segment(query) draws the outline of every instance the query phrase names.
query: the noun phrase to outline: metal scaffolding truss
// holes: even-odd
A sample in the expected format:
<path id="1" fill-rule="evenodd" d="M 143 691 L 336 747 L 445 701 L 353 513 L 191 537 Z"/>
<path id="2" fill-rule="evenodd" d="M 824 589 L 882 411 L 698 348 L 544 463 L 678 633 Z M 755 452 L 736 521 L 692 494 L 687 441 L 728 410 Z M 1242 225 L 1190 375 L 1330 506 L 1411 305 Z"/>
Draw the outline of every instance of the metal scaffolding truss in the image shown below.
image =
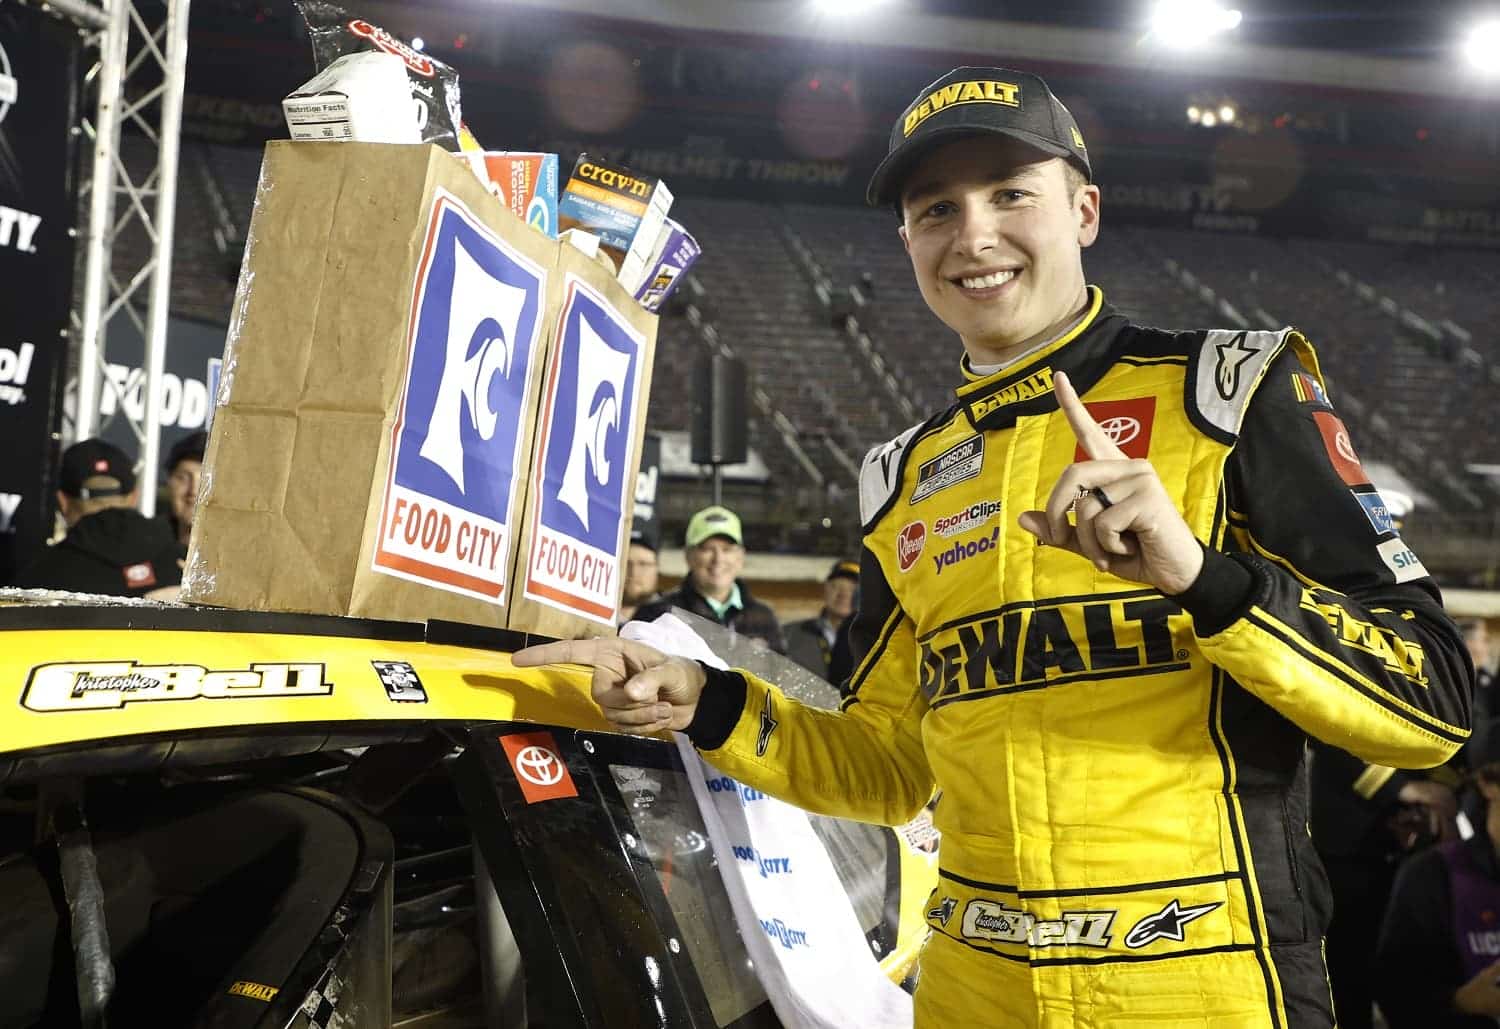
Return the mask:
<path id="1" fill-rule="evenodd" d="M 101 388 L 113 390 L 116 416 L 125 419 L 139 440 L 140 508 L 145 515 L 154 515 L 160 457 L 159 430 L 171 276 L 180 130 L 188 37 L 189 0 L 110 0 L 101 7 L 84 0 L 48 0 L 49 7 L 80 25 L 97 57 L 85 80 L 96 99 L 92 117 L 85 116 L 80 127 L 91 145 L 91 170 L 80 191 L 87 208 L 80 310 L 74 310 L 74 329 L 79 335 L 72 441 L 97 435 L 101 416 Z M 109 323 L 118 316 L 132 319 L 146 344 L 141 381 L 115 382 L 106 372 L 106 342 Z M 155 155 L 148 167 L 127 168 L 120 149 L 121 129 L 128 124 L 139 130 Z M 143 230 L 150 247 L 144 261 L 123 262 L 114 245 L 126 232 Z M 128 403 L 127 396 L 139 385 L 144 404 Z"/>

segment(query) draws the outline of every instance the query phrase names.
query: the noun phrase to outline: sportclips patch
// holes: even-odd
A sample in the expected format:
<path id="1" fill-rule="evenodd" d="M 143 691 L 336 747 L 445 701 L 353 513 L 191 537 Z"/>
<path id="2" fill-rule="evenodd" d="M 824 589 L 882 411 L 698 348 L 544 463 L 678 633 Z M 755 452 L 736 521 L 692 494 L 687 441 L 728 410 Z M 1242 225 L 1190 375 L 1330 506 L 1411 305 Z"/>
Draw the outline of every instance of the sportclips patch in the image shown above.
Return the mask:
<path id="1" fill-rule="evenodd" d="M 945 489 L 978 476 L 982 468 L 984 455 L 984 441 L 981 435 L 976 434 L 962 441 L 936 457 L 921 464 L 918 470 L 917 481 L 910 498 L 910 503 L 917 503 Z"/>

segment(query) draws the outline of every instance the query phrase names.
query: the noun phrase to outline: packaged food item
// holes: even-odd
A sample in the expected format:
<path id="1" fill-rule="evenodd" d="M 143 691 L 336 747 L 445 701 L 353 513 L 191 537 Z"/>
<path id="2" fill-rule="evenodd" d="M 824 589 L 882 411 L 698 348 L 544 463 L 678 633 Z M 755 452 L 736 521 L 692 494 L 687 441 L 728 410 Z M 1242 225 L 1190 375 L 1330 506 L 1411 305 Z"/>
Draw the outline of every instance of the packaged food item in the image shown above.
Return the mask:
<path id="1" fill-rule="evenodd" d="M 617 263 L 622 284 L 637 281 L 646 274 L 645 268 L 673 199 L 665 183 L 653 176 L 636 174 L 621 166 L 593 159 L 581 153 L 558 204 L 559 225 L 561 229 L 581 227 L 599 236 L 602 246 Z"/>
<path id="2" fill-rule="evenodd" d="M 295 0 L 308 27 L 316 67 L 320 72 L 348 53 L 382 52 L 398 56 L 404 64 L 411 101 L 415 106 L 420 141 L 434 143 L 456 152 L 460 149 L 459 138 L 461 111 L 458 75 L 451 67 L 411 47 L 382 28 L 352 15 L 340 6 L 320 0 Z"/>
<path id="3" fill-rule="evenodd" d="M 480 177 L 512 212 L 549 238 L 557 238 L 558 196 L 558 158 L 555 153 L 493 152 L 467 155 Z"/>
<path id="4" fill-rule="evenodd" d="M 696 262 L 702 254 L 701 246 L 682 225 L 669 218 L 664 222 L 649 264 L 649 273 L 637 284 L 623 283 L 645 310 L 656 312 L 680 283 L 682 277 Z"/>
<path id="5" fill-rule="evenodd" d="M 414 144 L 422 142 L 416 116 L 401 117 L 411 111 L 405 68 L 400 58 L 383 52 L 351 53 L 339 58 L 283 100 L 283 109 L 291 139 L 306 141 L 347 141 Z"/>

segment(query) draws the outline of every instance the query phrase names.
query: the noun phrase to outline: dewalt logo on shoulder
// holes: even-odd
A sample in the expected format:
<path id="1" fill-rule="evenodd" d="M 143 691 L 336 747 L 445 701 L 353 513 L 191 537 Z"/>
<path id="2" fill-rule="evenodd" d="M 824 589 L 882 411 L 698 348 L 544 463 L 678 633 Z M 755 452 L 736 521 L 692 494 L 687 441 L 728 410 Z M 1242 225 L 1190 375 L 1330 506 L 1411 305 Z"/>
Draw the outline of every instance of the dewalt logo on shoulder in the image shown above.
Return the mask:
<path id="1" fill-rule="evenodd" d="M 922 122 L 945 108 L 972 103 L 996 103 L 1011 107 L 1021 107 L 1020 88 L 1017 84 L 992 80 L 974 80 L 947 84 L 934 90 L 907 111 L 903 124 L 903 135 L 909 137 Z"/>

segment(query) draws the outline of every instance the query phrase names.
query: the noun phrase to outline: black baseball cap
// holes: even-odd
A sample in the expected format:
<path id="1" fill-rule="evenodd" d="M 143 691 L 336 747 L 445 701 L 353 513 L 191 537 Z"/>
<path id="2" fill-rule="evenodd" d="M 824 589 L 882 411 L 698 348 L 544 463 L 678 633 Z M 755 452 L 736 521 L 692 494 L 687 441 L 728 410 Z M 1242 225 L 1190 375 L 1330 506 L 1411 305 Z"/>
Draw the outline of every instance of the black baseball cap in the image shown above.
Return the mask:
<path id="1" fill-rule="evenodd" d="M 75 443 L 64 452 L 61 463 L 58 485 L 61 491 L 71 496 L 87 499 L 130 494 L 136 484 L 133 463 L 123 451 L 102 439 L 92 438 Z"/>
<path id="2" fill-rule="evenodd" d="M 630 544 L 645 546 L 654 552 L 659 551 L 660 535 L 656 522 L 645 523 L 637 521 L 633 521 L 629 539 Z"/>
<path id="3" fill-rule="evenodd" d="M 208 437 L 206 432 L 201 430 L 180 438 L 171 448 L 164 466 L 169 475 L 181 461 L 190 459 L 201 463 L 204 459 Z"/>
<path id="4" fill-rule="evenodd" d="M 971 135 L 988 133 L 1012 137 L 1048 154 L 1071 160 L 1091 182 L 1092 172 L 1083 137 L 1073 117 L 1040 77 L 1029 73 L 994 67 L 958 67 L 921 90 L 892 127 L 887 157 L 878 165 L 867 188 L 866 201 L 873 206 L 891 205 L 899 199 L 902 184 L 914 165 L 933 147 Z"/>
<path id="5" fill-rule="evenodd" d="M 858 582 L 859 578 L 859 563 L 849 560 L 838 560 L 825 578 L 825 582 L 831 581 L 836 578 L 848 578 Z"/>

